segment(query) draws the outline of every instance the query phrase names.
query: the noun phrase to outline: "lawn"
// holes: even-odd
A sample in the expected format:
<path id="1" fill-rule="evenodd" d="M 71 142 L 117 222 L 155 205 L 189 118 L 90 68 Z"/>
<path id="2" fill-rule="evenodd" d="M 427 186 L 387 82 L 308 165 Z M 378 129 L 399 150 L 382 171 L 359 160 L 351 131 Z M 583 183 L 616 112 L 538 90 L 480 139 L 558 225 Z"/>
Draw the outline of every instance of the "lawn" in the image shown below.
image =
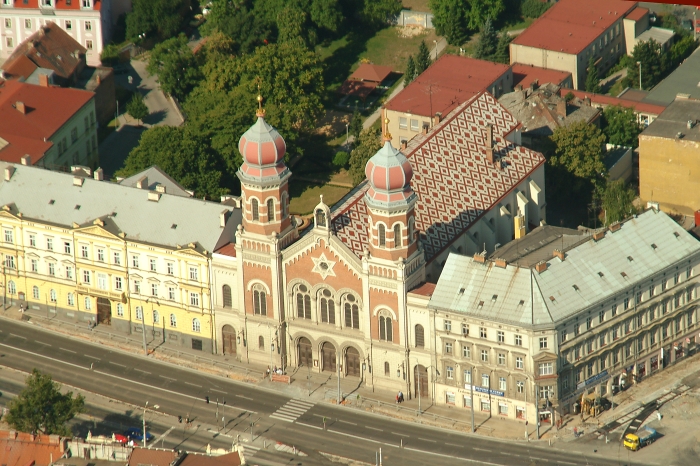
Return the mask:
<path id="1" fill-rule="evenodd" d="M 408 9 L 413 11 L 422 12 L 431 12 L 431 9 L 429 7 L 429 0 L 403 0 L 402 3 L 404 9 Z"/>
<path id="2" fill-rule="evenodd" d="M 292 198 L 290 202 L 290 213 L 300 215 L 310 214 L 315 206 L 320 202 L 320 195 L 324 195 L 324 203 L 330 206 L 332 206 L 345 196 L 351 190 L 348 188 L 326 185 L 311 185 L 307 184 L 299 195 Z M 298 181 L 296 184 L 300 184 Z"/>

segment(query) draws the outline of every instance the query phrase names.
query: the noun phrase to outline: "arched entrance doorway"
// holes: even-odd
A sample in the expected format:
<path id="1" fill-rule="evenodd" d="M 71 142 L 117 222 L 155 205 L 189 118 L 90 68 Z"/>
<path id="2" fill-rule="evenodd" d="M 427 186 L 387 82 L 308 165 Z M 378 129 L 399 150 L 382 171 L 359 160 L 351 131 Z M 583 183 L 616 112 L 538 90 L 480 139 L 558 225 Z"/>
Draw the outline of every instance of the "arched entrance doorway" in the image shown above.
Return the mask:
<path id="1" fill-rule="evenodd" d="M 430 397 L 429 389 L 429 385 L 428 374 L 427 370 L 424 366 L 420 365 L 416 365 L 414 368 L 414 392 L 416 396 L 420 395 L 420 397 Z"/>
<path id="2" fill-rule="evenodd" d="M 110 325 L 111 323 L 111 303 L 109 299 L 100 297 L 97 300 L 97 323 L 101 324 Z"/>
<path id="3" fill-rule="evenodd" d="M 355 376 L 359 377 L 361 375 L 360 364 L 360 357 L 359 353 L 357 349 L 353 347 L 350 347 L 346 349 L 345 359 L 346 375 L 351 376 Z"/>
<path id="4" fill-rule="evenodd" d="M 305 337 L 301 337 L 298 342 L 297 348 L 298 354 L 298 366 L 300 367 L 304 366 L 311 367 L 313 363 L 311 342 Z"/>
<path id="5" fill-rule="evenodd" d="M 322 346 L 322 370 L 327 371 L 336 372 L 336 350 L 334 346 L 329 342 L 325 342 Z"/>
<path id="6" fill-rule="evenodd" d="M 230 355 L 235 356 L 237 347 L 236 342 L 236 332 L 234 328 L 230 325 L 224 325 L 222 329 L 223 349 L 224 355 Z"/>

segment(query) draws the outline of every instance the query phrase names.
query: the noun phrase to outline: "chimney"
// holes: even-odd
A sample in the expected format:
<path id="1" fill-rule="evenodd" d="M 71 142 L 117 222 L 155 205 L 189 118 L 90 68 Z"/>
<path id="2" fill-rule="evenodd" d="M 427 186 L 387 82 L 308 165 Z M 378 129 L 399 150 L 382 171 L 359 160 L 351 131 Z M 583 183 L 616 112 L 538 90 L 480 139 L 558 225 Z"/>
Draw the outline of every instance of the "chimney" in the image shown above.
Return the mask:
<path id="1" fill-rule="evenodd" d="M 566 100 L 562 99 L 558 101 L 557 102 L 556 111 L 558 115 L 562 117 L 562 118 L 566 118 L 567 114 L 567 105 Z"/>
<path id="2" fill-rule="evenodd" d="M 539 88 L 539 83 L 537 78 L 530 83 L 530 90 L 533 92 Z"/>
<path id="3" fill-rule="evenodd" d="M 506 268 L 507 266 L 507 262 L 505 259 L 497 258 L 496 257 L 494 264 L 495 262 L 495 266 L 502 268 Z"/>
<path id="4" fill-rule="evenodd" d="M 166 193 L 166 186 L 161 184 L 157 184 L 156 187 L 156 192 L 163 194 Z"/>
<path id="5" fill-rule="evenodd" d="M 148 200 L 151 201 L 158 202 L 162 194 L 157 192 L 151 191 L 149 191 L 148 194 Z"/>
<path id="6" fill-rule="evenodd" d="M 136 182 L 136 187 L 139 189 L 148 189 L 148 180 L 147 176 L 145 176 L 141 178 Z"/>
<path id="7" fill-rule="evenodd" d="M 93 175 L 95 180 L 99 181 L 103 181 L 104 179 L 104 173 L 102 168 L 99 168 L 95 170 L 94 175 Z"/>
<path id="8" fill-rule="evenodd" d="M 539 274 L 540 274 L 547 270 L 547 264 L 545 261 L 541 261 L 536 264 L 535 269 L 538 273 Z"/>
<path id="9" fill-rule="evenodd" d="M 428 134 L 429 126 L 427 123 L 422 125 L 422 134 L 426 135 Z"/>
<path id="10" fill-rule="evenodd" d="M 17 101 L 15 105 L 15 107 L 20 113 L 25 114 L 26 114 L 26 107 L 23 101 Z"/>
<path id="11" fill-rule="evenodd" d="M 27 166 L 31 166 L 31 159 L 30 155 L 26 154 L 22 157 L 21 158 L 21 164 Z"/>
<path id="12" fill-rule="evenodd" d="M 486 133 L 485 150 L 486 158 L 487 162 L 493 164 L 495 160 L 493 148 L 493 125 L 488 124 L 486 128 Z"/>
<path id="13" fill-rule="evenodd" d="M 96 81 L 97 85 L 100 85 L 101 83 L 101 76 L 98 74 L 96 77 Z"/>
<path id="14" fill-rule="evenodd" d="M 519 84 L 515 86 L 515 90 L 518 91 L 522 91 L 523 89 L 523 85 L 521 84 Z"/>
<path id="15" fill-rule="evenodd" d="M 49 85 L 49 79 L 48 75 L 44 74 L 39 74 L 38 78 L 39 84 L 40 86 L 44 87 L 48 87 Z"/>
<path id="16" fill-rule="evenodd" d="M 4 173 L 4 177 L 5 181 L 10 181 L 16 169 L 12 166 L 9 166 L 5 168 Z"/>
<path id="17" fill-rule="evenodd" d="M 604 238 L 605 234 L 605 230 L 600 230 L 593 233 L 593 239 L 594 241 L 598 241 Z"/>
<path id="18" fill-rule="evenodd" d="M 405 141 L 401 141 L 401 150 L 405 150 L 407 147 L 407 141 L 403 140 Z"/>
<path id="19" fill-rule="evenodd" d="M 474 261 L 479 263 L 484 264 L 486 260 L 484 255 L 480 254 L 476 253 L 478 254 L 474 254 L 473 259 Z"/>
<path id="20" fill-rule="evenodd" d="M 553 252 L 553 257 L 557 257 L 558 258 L 562 261 L 564 261 L 565 257 L 565 253 L 558 249 L 555 249 Z"/>
<path id="21" fill-rule="evenodd" d="M 611 232 L 615 232 L 618 231 L 621 227 L 621 223 L 617 222 L 615 222 L 609 226 L 611 227 L 609 228 Z"/>
<path id="22" fill-rule="evenodd" d="M 588 97 L 584 97 L 583 102 L 584 100 L 584 105 L 590 107 L 591 105 L 591 99 Z"/>
<path id="23" fill-rule="evenodd" d="M 437 112 L 433 118 L 433 126 L 435 126 L 439 124 L 440 123 L 442 114 L 439 112 Z"/>
<path id="24" fill-rule="evenodd" d="M 73 179 L 73 185 L 75 186 L 82 187 L 84 183 L 84 178 L 80 176 L 74 176 Z"/>
<path id="25" fill-rule="evenodd" d="M 231 211 L 227 210 L 223 210 L 220 214 L 220 227 L 223 228 L 226 226 L 226 223 L 231 214 Z"/>

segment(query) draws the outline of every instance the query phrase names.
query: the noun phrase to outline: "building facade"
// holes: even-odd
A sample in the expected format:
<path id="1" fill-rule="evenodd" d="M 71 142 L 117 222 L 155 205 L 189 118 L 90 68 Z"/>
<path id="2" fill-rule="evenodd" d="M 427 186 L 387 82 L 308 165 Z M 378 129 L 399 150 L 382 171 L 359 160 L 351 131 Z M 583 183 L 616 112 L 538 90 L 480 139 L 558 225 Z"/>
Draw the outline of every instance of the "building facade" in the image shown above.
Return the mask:
<path id="1" fill-rule="evenodd" d="M 597 231 L 567 248 L 554 250 L 549 260 L 541 261 L 531 268 L 499 259 L 489 260 L 480 255 L 472 257 L 451 255 L 426 308 L 416 307 L 416 319 L 428 317 L 433 320 L 437 373 L 434 395 L 437 402 L 486 412 L 492 415 L 531 421 L 554 422 L 563 414 L 575 413 L 580 406 L 582 397 L 592 393 L 602 397 L 614 389 L 625 388 L 695 351 L 700 339 L 697 327 L 697 269 L 700 259 L 700 243 L 667 215 L 652 209 L 604 231 Z"/>
<path id="2" fill-rule="evenodd" d="M 0 0 L 0 34 L 3 38 L 0 42 L 0 58 L 4 59 L 10 56 L 20 43 L 49 23 L 53 23 L 59 26 L 70 35 L 87 50 L 86 57 L 88 65 L 96 66 L 100 64 L 100 55 L 104 45 L 110 41 L 112 24 L 111 13 L 111 0 Z"/>

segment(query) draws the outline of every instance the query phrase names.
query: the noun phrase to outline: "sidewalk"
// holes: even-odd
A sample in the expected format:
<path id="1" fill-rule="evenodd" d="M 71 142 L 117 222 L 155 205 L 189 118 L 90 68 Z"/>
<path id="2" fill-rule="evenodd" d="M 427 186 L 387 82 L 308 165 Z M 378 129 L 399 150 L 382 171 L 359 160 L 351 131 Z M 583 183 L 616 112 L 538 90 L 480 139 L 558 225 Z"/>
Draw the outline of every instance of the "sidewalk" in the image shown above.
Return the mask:
<path id="1" fill-rule="evenodd" d="M 162 361 L 183 366 L 277 391 L 293 398 L 336 404 L 338 389 L 338 377 L 335 373 L 306 371 L 302 368 L 290 368 L 291 384 L 272 382 L 264 376 L 268 365 L 242 363 L 228 356 L 205 354 L 194 350 L 170 348 L 161 345 L 161 341 L 151 338 L 147 343 L 149 356 Z M 453 407 L 432 405 L 430 398 L 422 398 L 420 416 L 418 410 L 418 398 L 408 399 L 399 405 L 395 403 L 396 392 L 364 387 L 358 378 L 341 378 L 340 384 L 345 407 L 351 408 L 412 422 L 464 432 L 471 432 L 471 414 L 469 410 Z M 72 319 L 60 318 L 31 308 L 20 314 L 18 307 L 12 306 L 5 310 L 0 309 L 0 319 L 30 321 L 34 325 L 78 339 L 111 347 L 134 354 L 143 354 L 143 337 L 114 332 L 109 326 L 99 325 L 92 330 L 83 322 L 76 322 Z M 487 416 L 480 412 L 474 412 L 476 434 L 498 438 L 525 441 L 525 422 Z M 531 424 L 529 431 L 531 441 L 536 441 L 535 427 Z"/>

